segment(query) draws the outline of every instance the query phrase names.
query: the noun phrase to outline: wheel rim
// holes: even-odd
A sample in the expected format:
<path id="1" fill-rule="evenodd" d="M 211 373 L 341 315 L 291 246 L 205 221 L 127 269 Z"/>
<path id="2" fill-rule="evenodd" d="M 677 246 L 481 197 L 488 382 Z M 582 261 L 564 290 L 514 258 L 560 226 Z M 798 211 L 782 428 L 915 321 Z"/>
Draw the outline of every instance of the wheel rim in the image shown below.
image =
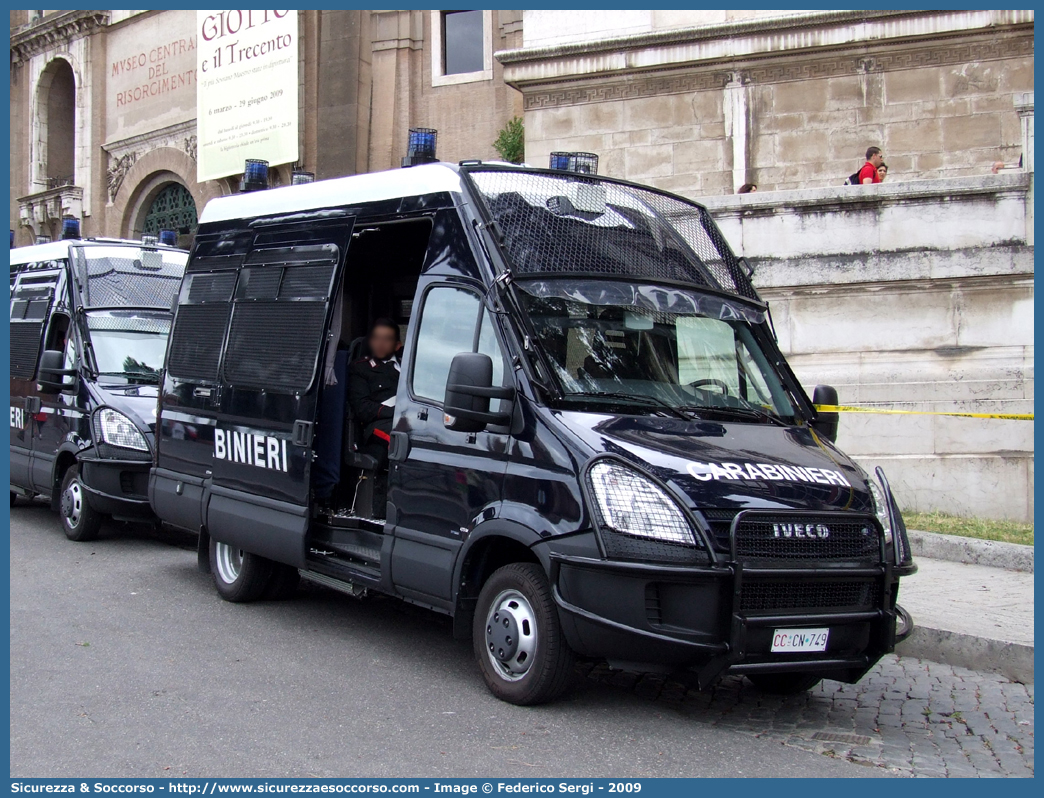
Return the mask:
<path id="1" fill-rule="evenodd" d="M 490 661 L 499 676 L 508 681 L 518 681 L 527 674 L 534 660 L 537 643 L 537 625 L 534 611 L 528 600 L 521 592 L 512 589 L 501 592 L 492 603 L 486 619 L 485 632 L 486 651 Z"/>
<path id="2" fill-rule="evenodd" d="M 225 583 L 232 584 L 237 580 L 241 572 L 244 554 L 242 549 L 232 547 L 223 543 L 216 543 L 216 564 L 219 575 Z"/>
<path id="3" fill-rule="evenodd" d="M 78 477 L 72 480 L 63 493 L 61 499 L 61 511 L 70 528 L 77 528 L 83 515 L 85 496 Z"/>

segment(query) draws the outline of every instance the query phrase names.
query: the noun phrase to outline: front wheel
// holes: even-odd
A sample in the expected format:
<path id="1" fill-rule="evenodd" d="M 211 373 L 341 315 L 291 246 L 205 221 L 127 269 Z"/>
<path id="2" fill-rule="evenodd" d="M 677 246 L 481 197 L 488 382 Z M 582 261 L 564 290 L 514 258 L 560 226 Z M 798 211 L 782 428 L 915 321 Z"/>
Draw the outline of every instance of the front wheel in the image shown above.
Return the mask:
<path id="1" fill-rule="evenodd" d="M 103 516 L 91 507 L 88 501 L 85 488 L 80 478 L 78 465 L 73 465 L 66 470 L 62 482 L 60 501 L 60 513 L 63 530 L 68 539 L 77 542 L 84 542 L 97 540 Z"/>
<path id="2" fill-rule="evenodd" d="M 473 626 L 473 647 L 483 676 L 491 692 L 500 699 L 516 705 L 532 705 L 551 701 L 564 693 L 570 685 L 574 664 L 574 655 L 565 642 L 551 590 L 542 568 L 534 563 L 513 563 L 494 572 L 483 586 L 478 599 Z"/>
<path id="3" fill-rule="evenodd" d="M 210 539 L 210 558 L 211 570 L 217 591 L 222 598 L 231 602 L 250 602 L 262 597 L 272 581 L 274 563 L 255 554 L 246 552 L 238 547 Z"/>
<path id="4" fill-rule="evenodd" d="M 821 682 L 821 677 L 805 673 L 767 673 L 765 674 L 749 674 L 747 677 L 759 691 L 770 694 L 785 695 L 794 695 L 811 689 Z"/>

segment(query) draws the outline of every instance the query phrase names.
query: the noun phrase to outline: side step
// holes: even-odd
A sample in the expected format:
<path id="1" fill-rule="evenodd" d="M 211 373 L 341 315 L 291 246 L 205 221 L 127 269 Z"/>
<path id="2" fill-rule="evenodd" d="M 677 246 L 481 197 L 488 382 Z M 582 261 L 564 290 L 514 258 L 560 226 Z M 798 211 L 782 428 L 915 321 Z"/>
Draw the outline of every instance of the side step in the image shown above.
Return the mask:
<path id="1" fill-rule="evenodd" d="M 302 578 L 343 593 L 356 598 L 363 598 L 367 593 L 367 588 L 324 574 L 309 570 L 299 569 L 299 572 Z"/>
<path id="2" fill-rule="evenodd" d="M 354 543 L 343 542 L 325 541 L 322 545 L 334 551 L 338 554 L 363 563 L 371 565 L 379 568 L 381 560 L 381 552 L 379 548 L 372 548 L 367 546 Z"/>
<path id="3" fill-rule="evenodd" d="M 366 571 L 373 570 L 380 571 L 381 561 L 381 550 L 387 538 L 381 532 L 366 528 L 336 527 L 316 522 L 311 525 L 310 543 L 316 554 L 326 555 L 324 561 L 331 553 L 338 559 L 342 559 L 354 566 L 360 566 Z"/>

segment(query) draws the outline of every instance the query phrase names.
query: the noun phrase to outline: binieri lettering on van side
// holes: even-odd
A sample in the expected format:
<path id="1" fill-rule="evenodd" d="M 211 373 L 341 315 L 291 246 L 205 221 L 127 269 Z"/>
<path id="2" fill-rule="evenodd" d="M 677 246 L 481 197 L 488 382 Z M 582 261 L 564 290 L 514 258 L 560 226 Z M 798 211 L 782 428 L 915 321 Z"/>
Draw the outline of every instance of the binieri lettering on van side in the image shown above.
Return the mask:
<path id="1" fill-rule="evenodd" d="M 266 469 L 287 472 L 288 468 L 287 443 L 286 439 L 245 432 L 216 428 L 215 432 L 214 445 L 214 455 L 215 459 L 244 464 Z"/>

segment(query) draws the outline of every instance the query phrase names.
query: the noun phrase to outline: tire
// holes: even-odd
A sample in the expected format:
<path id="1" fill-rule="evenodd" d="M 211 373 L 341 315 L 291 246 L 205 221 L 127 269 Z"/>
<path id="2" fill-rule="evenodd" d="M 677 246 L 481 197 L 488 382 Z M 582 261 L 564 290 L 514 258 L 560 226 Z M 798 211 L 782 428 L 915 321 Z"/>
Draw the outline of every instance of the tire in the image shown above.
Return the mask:
<path id="1" fill-rule="evenodd" d="M 68 468 L 63 476 L 59 503 L 61 523 L 66 536 L 70 540 L 78 542 L 89 542 L 97 539 L 103 516 L 92 508 L 88 501 L 85 489 L 79 477 L 79 468 L 77 464 Z"/>
<path id="2" fill-rule="evenodd" d="M 574 667 L 574 654 L 566 644 L 549 584 L 542 568 L 534 563 L 514 563 L 496 570 L 484 584 L 478 598 L 473 625 L 473 648 L 486 685 L 497 698 L 516 705 L 533 705 L 551 701 L 561 696 L 571 685 Z"/>
<path id="3" fill-rule="evenodd" d="M 300 582 L 300 573 L 297 568 L 285 564 L 275 563 L 273 569 L 273 575 L 265 592 L 263 598 L 267 600 L 279 601 L 291 599 L 295 593 Z"/>
<path id="4" fill-rule="evenodd" d="M 224 600 L 232 602 L 249 602 L 262 598 L 271 583 L 275 564 L 271 561 L 228 544 L 220 543 L 212 538 L 210 542 L 210 561 L 213 578 L 217 591 Z"/>
<path id="5" fill-rule="evenodd" d="M 759 691 L 770 694 L 785 695 L 792 695 L 807 691 L 811 689 L 821 682 L 822 678 L 813 674 L 801 673 L 768 673 L 766 674 L 749 674 L 747 677 Z"/>

